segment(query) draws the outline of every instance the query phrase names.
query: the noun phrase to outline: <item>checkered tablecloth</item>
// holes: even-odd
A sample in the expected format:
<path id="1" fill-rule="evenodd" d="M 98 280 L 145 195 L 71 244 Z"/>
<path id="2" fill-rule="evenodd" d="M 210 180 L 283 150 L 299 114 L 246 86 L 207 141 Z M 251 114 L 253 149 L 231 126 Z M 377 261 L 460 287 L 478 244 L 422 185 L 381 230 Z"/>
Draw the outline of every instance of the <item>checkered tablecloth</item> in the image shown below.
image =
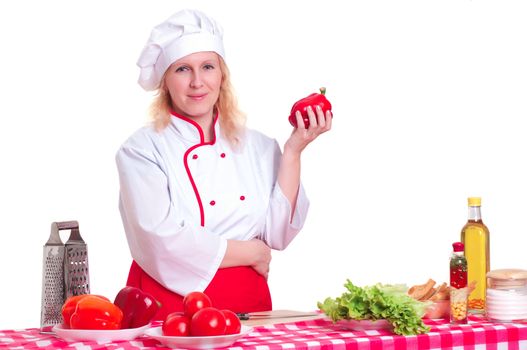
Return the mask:
<path id="1" fill-rule="evenodd" d="M 396 336 L 385 330 L 355 331 L 350 331 L 325 319 L 254 327 L 253 331 L 235 343 L 228 349 L 235 350 L 272 350 L 293 349 L 297 350 L 312 349 L 320 350 L 343 349 L 453 349 L 527 349 L 527 323 L 492 323 L 472 315 L 468 325 L 451 325 L 445 320 L 426 320 L 425 323 L 431 327 L 430 333 L 414 336 Z M 102 349 L 121 350 L 162 348 L 159 342 L 153 339 L 143 336 L 132 341 L 125 341 L 99 344 L 95 342 L 66 342 L 53 335 L 39 333 L 39 329 L 31 328 L 29 329 L 0 331 L 0 349 L 72 349 L 83 350 Z"/>

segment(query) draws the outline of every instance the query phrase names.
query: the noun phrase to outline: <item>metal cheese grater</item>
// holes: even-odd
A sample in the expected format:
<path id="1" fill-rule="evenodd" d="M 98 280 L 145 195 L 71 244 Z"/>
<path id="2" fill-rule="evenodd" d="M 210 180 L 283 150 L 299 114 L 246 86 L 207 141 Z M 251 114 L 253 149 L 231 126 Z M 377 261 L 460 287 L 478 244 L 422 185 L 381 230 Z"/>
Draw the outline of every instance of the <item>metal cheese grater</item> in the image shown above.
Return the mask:
<path id="1" fill-rule="evenodd" d="M 50 332 L 53 326 L 62 322 L 61 309 L 64 302 L 70 296 L 90 293 L 89 284 L 88 257 L 87 246 L 80 234 L 78 221 L 68 221 L 66 222 L 53 222 L 51 225 L 51 231 L 50 236 L 46 244 L 44 245 L 41 314 L 41 332 Z M 60 239 L 59 230 L 71 230 L 69 239 L 64 245 Z"/>
<path id="2" fill-rule="evenodd" d="M 65 245 L 64 277 L 65 289 L 65 298 L 75 295 L 90 294 L 89 283 L 88 258 L 87 246 L 80 234 L 78 222 L 74 221 L 74 226 L 71 226 L 71 233 L 69 238 Z"/>

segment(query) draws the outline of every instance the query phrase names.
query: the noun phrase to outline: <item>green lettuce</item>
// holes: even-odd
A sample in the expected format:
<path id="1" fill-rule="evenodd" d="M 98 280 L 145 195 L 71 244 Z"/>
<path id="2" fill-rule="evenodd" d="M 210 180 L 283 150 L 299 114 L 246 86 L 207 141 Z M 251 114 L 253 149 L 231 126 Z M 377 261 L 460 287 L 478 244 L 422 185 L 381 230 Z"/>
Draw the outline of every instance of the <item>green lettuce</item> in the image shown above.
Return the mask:
<path id="1" fill-rule="evenodd" d="M 394 329 L 394 333 L 401 335 L 412 335 L 426 333 L 431 329 L 423 323 L 422 318 L 428 305 L 428 303 L 418 301 L 410 297 L 407 293 L 408 287 L 403 284 L 384 285 L 379 283 L 371 286 L 360 287 L 356 286 L 348 279 L 344 285 L 347 290 L 340 297 L 334 298 L 327 298 L 322 302 L 317 303 L 318 308 L 328 316 L 335 322 L 342 319 L 349 320 L 369 320 L 373 321 L 381 319 L 386 319 L 391 323 Z"/>

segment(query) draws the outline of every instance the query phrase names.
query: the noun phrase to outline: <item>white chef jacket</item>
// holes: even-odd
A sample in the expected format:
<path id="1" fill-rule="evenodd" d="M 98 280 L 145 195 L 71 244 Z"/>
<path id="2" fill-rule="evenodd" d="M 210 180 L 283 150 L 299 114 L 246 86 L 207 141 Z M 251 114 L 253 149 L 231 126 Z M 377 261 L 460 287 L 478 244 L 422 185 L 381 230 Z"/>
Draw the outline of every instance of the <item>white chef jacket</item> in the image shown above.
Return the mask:
<path id="1" fill-rule="evenodd" d="M 221 134 L 219 123 L 215 117 L 213 141 L 205 143 L 201 127 L 191 119 L 174 114 L 169 125 L 159 132 L 151 126 L 145 126 L 133 134 L 118 150 L 116 158 L 120 182 L 120 198 L 119 207 L 131 254 L 142 269 L 162 285 L 177 294 L 184 295 L 192 291 L 203 291 L 213 278 L 225 254 L 228 239 L 245 240 L 256 238 L 263 240 L 273 249 L 282 250 L 287 246 L 301 229 L 305 221 L 309 204 L 302 185 L 300 185 L 295 211 L 291 222 L 291 206 L 277 182 L 277 176 L 281 155 L 277 141 L 249 128 L 244 133 L 241 149 L 235 151 Z"/>

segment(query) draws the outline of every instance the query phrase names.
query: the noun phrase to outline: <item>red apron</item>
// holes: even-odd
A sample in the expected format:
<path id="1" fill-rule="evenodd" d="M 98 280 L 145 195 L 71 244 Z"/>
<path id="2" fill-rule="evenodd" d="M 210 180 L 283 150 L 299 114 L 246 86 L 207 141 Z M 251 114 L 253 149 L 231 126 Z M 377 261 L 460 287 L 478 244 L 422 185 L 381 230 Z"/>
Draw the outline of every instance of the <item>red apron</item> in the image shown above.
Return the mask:
<path id="1" fill-rule="evenodd" d="M 253 268 L 245 266 L 223 268 L 218 270 L 214 277 L 204 292 L 210 297 L 213 306 L 219 309 L 228 309 L 234 312 L 246 312 L 265 311 L 272 310 L 272 303 L 270 293 L 267 282 L 264 277 L 257 273 Z M 134 260 L 133 260 L 126 285 L 139 288 L 148 293 L 152 294 L 162 305 L 161 309 L 156 315 L 155 320 L 164 320 L 169 313 L 177 311 L 183 311 L 182 301 L 183 297 L 180 295 L 170 291 L 164 287 L 147 274 Z"/>

